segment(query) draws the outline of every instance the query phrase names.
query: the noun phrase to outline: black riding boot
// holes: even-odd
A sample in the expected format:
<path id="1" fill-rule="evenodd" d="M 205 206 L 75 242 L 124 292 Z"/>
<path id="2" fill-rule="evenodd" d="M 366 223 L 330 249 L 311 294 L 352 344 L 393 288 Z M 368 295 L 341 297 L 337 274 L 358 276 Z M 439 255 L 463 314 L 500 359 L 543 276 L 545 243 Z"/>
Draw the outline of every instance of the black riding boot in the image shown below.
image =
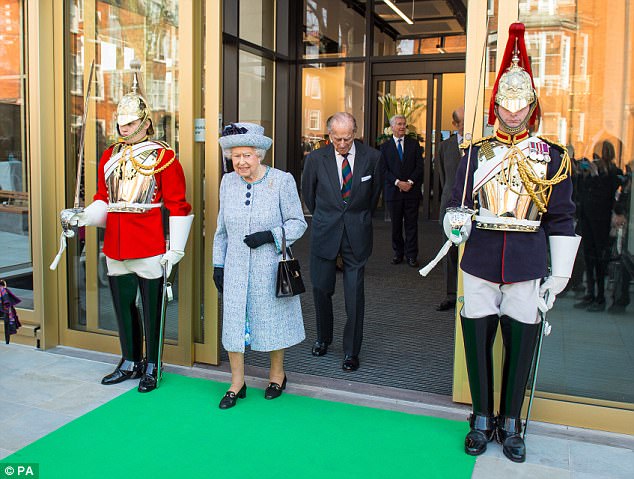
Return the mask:
<path id="1" fill-rule="evenodd" d="M 495 418 L 493 414 L 493 370 L 492 351 L 499 320 L 498 315 L 491 315 L 481 318 L 468 318 L 461 316 L 462 327 L 468 375 L 473 407 L 473 412 L 469 419 L 471 429 L 465 439 L 465 453 L 475 456 L 486 452 L 487 443 L 491 441 L 495 434 Z"/>
<path id="2" fill-rule="evenodd" d="M 143 308 L 143 321 L 145 332 L 146 358 L 147 363 L 145 372 L 139 384 L 138 392 L 148 392 L 154 390 L 157 385 L 158 364 L 159 358 L 160 326 L 160 319 L 162 302 L 163 284 L 163 277 L 155 279 L 149 279 L 139 278 L 139 283 Z"/>
<path id="3" fill-rule="evenodd" d="M 501 316 L 500 322 L 504 346 L 504 353 L 500 405 L 500 414 L 497 420 L 497 439 L 503 446 L 503 452 L 508 459 L 519 463 L 524 462 L 526 457 L 526 450 L 524 442 L 521 436 L 522 430 L 522 422 L 520 416 L 526 388 L 530 373 L 533 357 L 541 326 L 540 324 L 528 324 L 520 322 L 507 316 Z"/>
<path id="4" fill-rule="evenodd" d="M 143 373 L 144 365 L 142 359 L 142 331 L 140 315 L 135 304 L 138 284 L 136 275 L 108 276 L 118 325 L 120 342 L 122 354 L 122 358 L 114 372 L 104 377 L 100 383 L 106 385 L 116 384 L 128 379 L 139 378 Z"/>

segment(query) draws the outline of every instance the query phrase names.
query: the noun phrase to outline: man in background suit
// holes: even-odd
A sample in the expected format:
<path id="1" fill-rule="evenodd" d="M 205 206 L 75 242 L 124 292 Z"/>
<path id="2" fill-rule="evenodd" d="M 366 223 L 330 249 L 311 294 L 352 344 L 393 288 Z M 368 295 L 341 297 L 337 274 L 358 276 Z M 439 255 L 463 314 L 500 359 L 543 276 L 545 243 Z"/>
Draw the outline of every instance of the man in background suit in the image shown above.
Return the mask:
<path id="1" fill-rule="evenodd" d="M 395 115 L 389 120 L 393 133 L 393 138 L 381 145 L 380 150 L 383 156 L 383 169 L 385 180 L 384 197 L 391 216 L 392 228 L 392 246 L 394 253 L 392 264 L 398 264 L 402 262 L 405 255 L 409 266 L 415 267 L 419 266 L 417 261 L 418 251 L 418 213 L 421 196 L 421 188 L 423 176 L 423 164 L 422 151 L 418 140 L 405 136 L 407 129 L 407 121 L 404 115 Z M 403 228 L 405 232 L 405 240 L 403 236 Z"/>
<path id="2" fill-rule="evenodd" d="M 383 181 L 381 174 L 381 156 L 378 151 L 354 140 L 356 129 L 356 122 L 353 116 L 343 111 L 330 117 L 327 123 L 327 127 L 331 144 L 313 151 L 306 157 L 302 180 L 302 191 L 305 204 L 312 214 L 311 251 L 310 267 L 317 322 L 317 339 L 312 349 L 313 356 L 324 356 L 333 338 L 333 315 L 332 296 L 334 292 L 336 273 L 336 256 L 341 253 L 343 260 L 344 295 L 347 317 L 343 340 L 344 358 L 342 369 L 346 371 L 354 371 L 358 369 L 363 330 L 364 310 L 364 268 L 372 250 L 372 215 L 377 205 Z"/>
<path id="3" fill-rule="evenodd" d="M 462 106 L 453 111 L 452 116 L 452 125 L 456 133 L 452 135 L 441 143 L 438 148 L 438 154 L 437 158 L 439 170 L 440 182 L 442 190 L 440 209 L 440 222 L 442 225 L 448 201 L 451 197 L 456 171 L 463 154 L 459 147 L 463 141 L 464 121 L 464 109 Z M 446 290 L 446 297 L 436 308 L 437 311 L 443 311 L 453 309 L 456 303 L 457 279 L 458 253 L 458 248 L 451 248 L 446 257 L 445 268 Z"/>

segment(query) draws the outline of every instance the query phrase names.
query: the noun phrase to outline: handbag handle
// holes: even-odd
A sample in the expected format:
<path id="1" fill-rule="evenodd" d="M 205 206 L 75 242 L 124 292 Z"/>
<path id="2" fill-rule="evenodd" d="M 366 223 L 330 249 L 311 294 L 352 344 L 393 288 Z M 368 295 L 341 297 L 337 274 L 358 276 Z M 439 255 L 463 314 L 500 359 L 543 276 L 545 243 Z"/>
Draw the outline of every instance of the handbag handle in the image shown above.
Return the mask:
<path id="1" fill-rule="evenodd" d="M 282 261 L 287 261 L 287 253 L 289 259 L 292 260 L 294 259 L 292 252 L 289 246 L 287 249 L 286 243 L 286 239 L 285 230 L 283 226 L 282 228 Z"/>

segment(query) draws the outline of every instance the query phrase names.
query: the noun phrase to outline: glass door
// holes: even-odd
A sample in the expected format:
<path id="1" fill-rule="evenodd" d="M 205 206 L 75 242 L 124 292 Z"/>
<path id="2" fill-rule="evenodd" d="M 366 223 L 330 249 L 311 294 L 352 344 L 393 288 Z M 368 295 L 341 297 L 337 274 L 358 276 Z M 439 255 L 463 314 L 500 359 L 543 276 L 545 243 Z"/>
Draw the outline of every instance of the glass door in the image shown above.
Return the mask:
<path id="1" fill-rule="evenodd" d="M 79 200 L 82 207 L 91 204 L 97 185 L 97 173 L 102 152 L 118 138 L 116 130 L 116 107 L 123 95 L 131 91 L 134 75 L 137 71 L 141 82 L 139 87 L 150 107 L 156 139 L 168 143 L 176 153 L 183 165 L 190 189 L 191 144 L 178 141 L 185 121 L 181 122 L 181 105 L 191 103 L 191 98 L 179 98 L 183 54 L 180 25 L 185 19 L 178 1 L 172 0 L 161 7 L 141 1 L 131 1 L 119 6 L 107 1 L 81 0 L 67 3 L 64 12 L 64 79 L 66 208 L 74 204 L 77 163 L 82 128 L 85 136 L 83 171 Z M 105 257 L 102 253 L 104 230 L 92 227 L 79 229 L 75 237 L 69 241 L 66 258 L 67 284 L 67 318 L 61 318 L 61 343 L 82 348 L 118 353 L 117 324 L 109 286 Z M 188 316 L 191 309 L 188 287 L 181 283 L 190 281 L 189 261 L 183 261 L 173 281 L 174 300 L 167 305 L 165 336 L 166 340 L 165 359 L 170 362 L 189 362 L 191 346 L 191 328 Z M 89 89 L 87 120 L 83 123 L 85 98 Z M 91 85 L 87 85 L 91 64 L 94 60 L 94 73 Z"/>
<path id="2" fill-rule="evenodd" d="M 434 175 L 432 164 L 436 140 L 435 135 L 435 118 L 437 82 L 433 75 L 419 75 L 415 78 L 390 77 L 382 78 L 375 78 L 375 91 L 372 102 L 375 112 L 374 116 L 376 128 L 373 130 L 374 136 L 370 141 L 377 146 L 393 137 L 389 122 L 392 115 L 401 114 L 406 117 L 408 126 L 408 135 L 417 139 L 422 147 L 424 160 L 423 203 L 423 219 L 429 219 L 432 214 Z"/>

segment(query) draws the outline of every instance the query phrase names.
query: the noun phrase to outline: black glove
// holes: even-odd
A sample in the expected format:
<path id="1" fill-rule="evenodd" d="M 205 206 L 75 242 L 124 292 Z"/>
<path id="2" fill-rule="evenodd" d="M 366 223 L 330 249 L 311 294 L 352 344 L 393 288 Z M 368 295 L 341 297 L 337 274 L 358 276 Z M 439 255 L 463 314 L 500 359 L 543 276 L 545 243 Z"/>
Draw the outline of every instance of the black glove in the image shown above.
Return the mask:
<path id="1" fill-rule="evenodd" d="M 223 291 L 224 275 L 224 268 L 222 267 L 214 267 L 213 278 L 213 280 L 218 291 L 218 292 L 222 293 Z"/>
<path id="2" fill-rule="evenodd" d="M 269 231 L 262 231 L 258 232 L 245 236 L 244 241 L 249 247 L 254 249 L 259 247 L 267 243 L 274 243 L 274 238 L 272 233 L 269 229 Z"/>

